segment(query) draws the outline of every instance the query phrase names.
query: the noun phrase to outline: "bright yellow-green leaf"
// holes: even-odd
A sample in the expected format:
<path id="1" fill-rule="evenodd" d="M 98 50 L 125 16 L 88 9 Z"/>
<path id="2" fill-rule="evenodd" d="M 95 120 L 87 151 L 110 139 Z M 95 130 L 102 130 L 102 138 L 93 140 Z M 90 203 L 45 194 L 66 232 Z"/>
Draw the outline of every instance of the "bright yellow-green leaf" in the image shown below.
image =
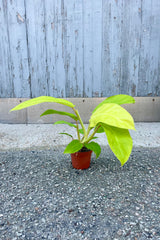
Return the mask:
<path id="1" fill-rule="evenodd" d="M 84 134 L 84 133 L 83 129 L 78 129 L 78 130 L 80 134 Z"/>
<path id="2" fill-rule="evenodd" d="M 9 111 L 11 111 L 20 110 L 28 107 L 42 103 L 49 102 L 59 103 L 60 104 L 65 105 L 72 108 L 76 106 L 74 105 L 69 101 L 64 99 L 56 98 L 49 96 L 39 96 L 41 97 L 34 98 L 21 103 Z"/>
<path id="3" fill-rule="evenodd" d="M 126 104 L 128 104 L 135 103 L 135 99 L 132 97 L 128 95 L 121 94 L 119 95 L 115 95 L 107 98 L 103 101 L 94 109 L 93 113 L 101 106 L 106 103 L 115 103 L 119 105 Z"/>
<path id="4" fill-rule="evenodd" d="M 96 133 L 103 133 L 104 131 L 103 127 L 100 126 L 97 131 Z"/>
<path id="5" fill-rule="evenodd" d="M 61 121 L 56 121 L 53 125 L 61 124 L 65 124 L 71 127 L 77 128 L 75 127 L 77 126 L 71 123 L 66 121 L 60 120 Z"/>
<path id="6" fill-rule="evenodd" d="M 94 137 L 91 139 L 98 139 L 98 137 Z"/>
<path id="7" fill-rule="evenodd" d="M 72 138 L 73 140 L 73 136 L 71 134 L 65 133 L 58 133 L 62 135 L 66 135 Z"/>
<path id="8" fill-rule="evenodd" d="M 127 129 L 123 129 L 114 127 L 108 126 L 104 124 L 102 124 L 102 128 L 103 127 L 105 132 L 107 136 L 108 142 L 111 149 L 115 155 L 119 160 L 120 161 L 122 166 L 126 163 L 131 153 L 133 144 L 132 139 L 128 130 Z"/>
<path id="9" fill-rule="evenodd" d="M 77 152 L 83 147 L 83 146 L 82 142 L 81 144 L 79 140 L 74 140 L 70 142 L 67 146 L 64 152 L 64 154 L 69 154 Z"/>
<path id="10" fill-rule="evenodd" d="M 95 111 L 91 116 L 90 120 L 89 120 L 91 128 L 96 126 L 97 124 L 102 123 L 116 127 L 120 128 L 131 129 L 135 130 L 134 123 L 134 121 L 131 115 L 123 108 L 117 104 L 111 103 L 108 103 L 104 104 Z"/>
<path id="11" fill-rule="evenodd" d="M 95 142 L 91 141 L 93 142 L 87 143 L 85 143 L 85 147 L 90 150 L 91 150 L 96 154 L 96 158 L 98 158 L 101 152 L 101 148 L 99 144 Z"/>
<path id="12" fill-rule="evenodd" d="M 40 117 L 51 114 L 56 114 L 68 116 L 75 120 L 78 120 L 77 116 L 74 115 L 74 114 L 61 111 L 53 110 L 54 109 L 49 109 L 47 110 L 43 113 L 40 115 Z"/>
<path id="13" fill-rule="evenodd" d="M 123 94 L 118 94 L 120 95 L 115 95 L 107 98 L 106 101 L 108 103 L 115 103 L 120 105 L 124 104 L 128 104 L 135 103 L 135 99 L 131 96 Z"/>

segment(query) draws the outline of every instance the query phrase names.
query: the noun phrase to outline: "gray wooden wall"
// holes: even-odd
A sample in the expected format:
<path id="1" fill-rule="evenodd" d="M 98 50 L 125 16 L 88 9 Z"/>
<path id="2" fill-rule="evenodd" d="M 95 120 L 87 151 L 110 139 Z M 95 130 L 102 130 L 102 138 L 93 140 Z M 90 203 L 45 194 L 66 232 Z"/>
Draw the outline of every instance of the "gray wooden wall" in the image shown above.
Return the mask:
<path id="1" fill-rule="evenodd" d="M 160 96 L 160 0 L 45 0 L 0 0 L 0 98 L 25 97 L 36 97 L 42 95 L 49 95 L 57 97 L 106 97 L 115 94 L 123 93 L 135 96 Z"/>

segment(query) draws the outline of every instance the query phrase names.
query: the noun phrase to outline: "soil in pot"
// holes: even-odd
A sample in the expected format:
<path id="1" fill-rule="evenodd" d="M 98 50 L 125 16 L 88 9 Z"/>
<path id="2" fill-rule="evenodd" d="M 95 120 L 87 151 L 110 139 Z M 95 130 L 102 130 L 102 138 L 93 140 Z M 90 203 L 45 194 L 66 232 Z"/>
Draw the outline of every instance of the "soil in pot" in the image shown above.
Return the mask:
<path id="1" fill-rule="evenodd" d="M 77 169 L 85 169 L 89 168 L 90 164 L 92 151 L 88 150 L 87 148 L 83 147 L 81 150 L 75 153 L 71 154 L 71 156 L 72 166 Z"/>

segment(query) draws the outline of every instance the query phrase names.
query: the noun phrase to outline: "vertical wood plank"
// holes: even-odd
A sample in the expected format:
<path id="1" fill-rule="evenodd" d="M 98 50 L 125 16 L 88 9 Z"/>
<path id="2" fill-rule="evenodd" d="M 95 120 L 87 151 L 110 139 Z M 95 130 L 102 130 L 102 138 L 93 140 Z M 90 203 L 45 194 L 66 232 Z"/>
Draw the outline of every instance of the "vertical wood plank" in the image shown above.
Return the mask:
<path id="1" fill-rule="evenodd" d="M 3 42 L 1 46 L 2 49 L 7 44 L 6 50 L 8 47 L 7 53 L 9 73 L 7 75 L 6 84 L 9 80 L 10 84 L 10 87 L 8 84 L 7 88 L 11 87 L 10 88 L 10 92 L 11 90 L 12 92 L 11 96 L 15 97 L 30 96 L 29 79 L 28 59 L 27 50 L 25 22 L 25 12 L 24 3 L 21 1 L 16 0 L 18 1 L 3 1 L 3 4 L 0 6 L 3 6 L 3 12 L 6 22 L 6 27 L 7 35 L 5 34 L 7 38 L 7 42 Z M 2 80 L 4 76 L 5 78 L 5 75 L 3 75 Z"/>
<path id="2" fill-rule="evenodd" d="M 92 66 L 93 72 L 93 84 L 92 97 L 100 97 L 101 95 L 101 64 L 102 58 L 101 60 L 102 46 L 102 26 L 102 1 L 95 1 L 93 0 L 92 3 L 92 10 L 93 14 L 92 23 L 92 30 L 93 57 L 92 64 L 94 65 Z"/>
<path id="3" fill-rule="evenodd" d="M 120 93 L 129 94 L 133 96 L 137 95 L 138 88 L 139 74 L 138 70 L 139 68 L 139 54 L 140 50 L 141 34 L 141 1 L 128 2 L 127 0 L 123 0 L 122 3 L 121 16 L 121 46 L 120 53 L 121 57 L 120 70 L 121 77 L 120 82 Z"/>
<path id="4" fill-rule="evenodd" d="M 70 88 L 71 88 L 73 93 L 73 97 L 78 97 L 82 96 L 83 98 L 83 78 L 84 80 L 83 71 L 83 29 L 82 24 L 83 26 L 83 1 L 79 0 L 75 0 L 74 2 L 73 15 L 73 24 L 72 39 L 70 38 L 71 41 L 70 44 L 73 44 L 73 51 L 74 55 L 72 55 L 73 61 L 72 71 L 73 75 L 72 81 L 70 83 Z"/>
<path id="5" fill-rule="evenodd" d="M 84 96 L 87 97 L 92 97 L 93 85 L 93 44 L 93 19 L 92 4 L 92 0 L 87 0 L 89 1 L 84 1 L 84 22 L 83 26 L 84 36 L 84 46 L 83 44 L 84 50 L 83 60 L 84 62 L 84 84 L 83 88 Z"/>
<path id="6" fill-rule="evenodd" d="M 8 7 L 7 2 L 5 2 L 2 0 L 0 0 L 0 28 L 1 32 L 0 37 L 0 97 L 4 98 L 5 97 L 11 97 L 13 96 L 12 84 L 10 73 L 10 44 L 8 28 Z"/>
<path id="7" fill-rule="evenodd" d="M 60 0 L 56 0 L 55 9 L 55 20 L 56 24 L 55 39 L 56 48 L 55 55 L 55 60 L 56 58 L 55 64 L 57 88 L 57 93 L 59 97 L 65 97 L 65 65 L 64 60 L 65 42 L 65 17 L 64 0 L 58 1 Z"/>
<path id="8" fill-rule="evenodd" d="M 159 1 L 155 1 L 153 2 L 152 0 L 144 1 L 141 0 L 141 41 L 140 54 L 139 59 L 140 57 L 139 68 L 139 76 L 138 91 L 137 96 L 159 96 L 160 94 L 160 67 L 159 69 L 160 63 L 160 28 L 160 13 L 159 15 L 160 7 L 160 3 Z"/>
<path id="9" fill-rule="evenodd" d="M 66 59 L 66 80 L 65 84 L 66 90 L 66 96 L 69 97 L 75 97 L 76 95 L 76 85 L 77 85 L 75 60 L 76 51 L 75 42 L 75 33 L 74 20 L 75 6 L 74 1 L 65 1 L 65 7 L 67 12 L 66 31 L 67 44 Z"/>
<path id="10" fill-rule="evenodd" d="M 29 0 L 25 0 L 26 11 L 27 27 L 27 37 L 28 45 L 29 61 L 31 84 L 31 97 L 34 97 L 42 95 L 48 95 L 49 90 L 48 89 L 48 82 L 46 76 L 47 63 L 46 42 L 46 36 L 45 15 L 45 2 L 41 0 L 37 0 L 33 1 Z"/>
<path id="11" fill-rule="evenodd" d="M 45 34 L 46 54 L 46 77 L 48 85 L 48 95 L 56 97 L 58 96 L 57 89 L 57 84 L 58 80 L 56 77 L 56 41 L 55 37 L 56 33 L 55 33 L 58 22 L 56 22 L 56 10 L 55 1 L 45 1 L 45 30 L 46 28 Z"/>
<path id="12" fill-rule="evenodd" d="M 102 21 L 103 22 L 102 29 L 103 38 L 102 43 L 102 96 L 110 96 L 110 95 L 119 93 L 119 82 L 121 78 L 120 71 L 120 64 L 121 60 L 120 57 L 121 35 L 121 31 L 119 22 L 121 22 L 121 1 L 113 1 L 111 0 L 107 1 L 103 0 L 103 4 Z"/>

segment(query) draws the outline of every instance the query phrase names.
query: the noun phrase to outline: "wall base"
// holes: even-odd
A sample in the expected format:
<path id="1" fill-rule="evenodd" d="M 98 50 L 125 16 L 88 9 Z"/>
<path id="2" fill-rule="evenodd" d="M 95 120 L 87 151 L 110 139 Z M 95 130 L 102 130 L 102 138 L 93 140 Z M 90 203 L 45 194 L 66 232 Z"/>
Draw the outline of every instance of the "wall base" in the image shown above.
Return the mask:
<path id="1" fill-rule="evenodd" d="M 65 106 L 52 103 L 45 103 L 25 109 L 18 111 L 13 112 L 9 112 L 11 108 L 12 108 L 18 104 L 23 101 L 28 100 L 27 98 L 0 98 L 0 123 L 22 124 L 39 123 L 52 123 L 59 120 L 70 120 L 70 118 L 57 115 L 50 115 L 42 117 L 39 117 L 45 110 L 50 109 L 54 109 L 62 111 L 68 111 L 72 112 L 72 109 Z M 136 104 L 127 104 L 123 106 L 127 111 L 131 113 L 133 117 L 136 122 L 160 122 L 160 97 L 135 97 Z M 93 110 L 99 103 L 106 98 L 65 98 L 74 103 L 79 111 L 80 115 L 84 122 L 84 123 L 88 123 L 91 114 Z"/>

